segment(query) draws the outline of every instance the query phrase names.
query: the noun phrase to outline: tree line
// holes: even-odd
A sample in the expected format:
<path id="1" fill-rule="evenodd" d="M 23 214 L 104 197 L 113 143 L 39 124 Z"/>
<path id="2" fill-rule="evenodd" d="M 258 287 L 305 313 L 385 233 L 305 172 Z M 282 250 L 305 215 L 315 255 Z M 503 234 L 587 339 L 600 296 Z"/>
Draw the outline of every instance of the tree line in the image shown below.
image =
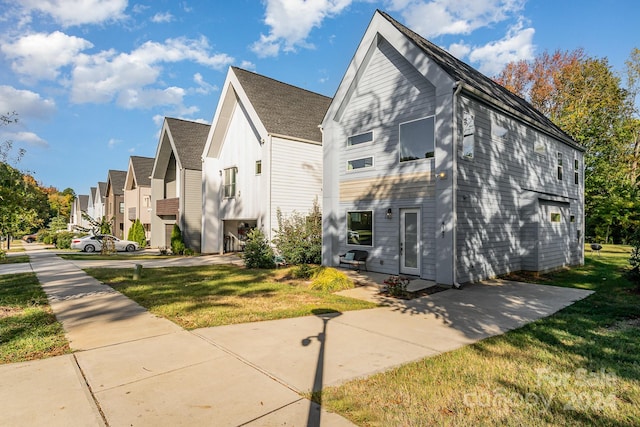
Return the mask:
<path id="1" fill-rule="evenodd" d="M 529 61 L 520 61 L 509 63 L 494 80 L 529 102 L 585 148 L 585 222 L 587 239 L 593 242 L 606 243 L 631 243 L 640 225 L 640 121 L 637 101 L 640 93 L 640 49 L 634 48 L 625 64 L 625 69 L 620 73 L 615 72 L 606 58 L 591 57 L 583 50 L 545 52 Z"/>

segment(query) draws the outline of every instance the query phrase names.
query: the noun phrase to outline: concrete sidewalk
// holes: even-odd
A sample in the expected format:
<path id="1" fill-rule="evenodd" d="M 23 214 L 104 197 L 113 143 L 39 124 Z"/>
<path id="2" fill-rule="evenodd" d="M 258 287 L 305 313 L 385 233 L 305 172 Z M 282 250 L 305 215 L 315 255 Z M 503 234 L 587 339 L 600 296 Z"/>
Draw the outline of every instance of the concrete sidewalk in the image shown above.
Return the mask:
<path id="1" fill-rule="evenodd" d="M 29 251 L 33 266 L 76 353 L 46 360 L 0 366 L 0 401 L 3 406 L 0 425 L 257 425 L 351 425 L 347 420 L 323 410 L 300 396 L 299 392 L 316 390 L 456 348 L 505 331 L 550 314 L 591 293 L 581 290 L 507 282 L 470 286 L 461 290 L 449 290 L 410 301 L 391 301 L 389 306 L 368 310 L 185 331 L 169 321 L 155 317 L 132 301 L 86 275 L 73 264 L 45 251 Z M 345 292 L 351 296 L 375 300 L 380 298 L 375 287 L 361 287 Z"/>

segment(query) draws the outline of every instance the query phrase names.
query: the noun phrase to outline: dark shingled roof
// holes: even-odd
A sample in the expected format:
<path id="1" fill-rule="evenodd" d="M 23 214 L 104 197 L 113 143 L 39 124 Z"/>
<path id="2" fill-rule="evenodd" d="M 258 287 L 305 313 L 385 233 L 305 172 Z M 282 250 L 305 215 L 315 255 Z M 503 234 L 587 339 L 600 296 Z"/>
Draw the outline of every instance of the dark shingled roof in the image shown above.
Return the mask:
<path id="1" fill-rule="evenodd" d="M 233 70 L 252 105 L 269 134 L 274 134 L 312 141 L 322 142 L 322 135 L 319 127 L 331 102 L 331 98 L 297 87 L 236 67 L 232 67 Z"/>
<path id="2" fill-rule="evenodd" d="M 492 80 L 475 69 L 401 24 L 385 12 L 378 10 L 379 13 L 441 67 L 455 80 L 463 82 L 489 97 L 497 100 L 520 113 L 529 117 L 550 134 L 562 140 L 575 144 L 571 137 L 563 131 L 550 120 L 526 101 Z"/>
<path id="3" fill-rule="evenodd" d="M 96 192 L 97 191 L 96 187 L 90 187 L 90 194 L 89 196 L 91 201 L 93 202 L 95 198 Z"/>
<path id="4" fill-rule="evenodd" d="M 108 183 L 110 180 L 112 192 L 115 195 L 124 195 L 124 189 L 127 171 L 109 170 L 108 175 Z"/>
<path id="5" fill-rule="evenodd" d="M 87 195 L 78 195 L 79 205 L 81 211 L 85 211 L 86 213 L 88 206 L 88 202 L 89 196 Z"/>
<path id="6" fill-rule="evenodd" d="M 201 159 L 204 147 L 206 143 L 210 127 L 211 125 L 167 117 L 166 121 L 174 141 L 178 153 L 174 153 L 183 168 L 193 170 L 202 170 L 202 161 Z"/>
<path id="7" fill-rule="evenodd" d="M 151 187 L 151 180 L 150 178 L 152 171 L 155 159 L 154 158 L 137 156 L 131 156 L 131 162 L 136 180 L 137 186 L 142 186 Z"/>
<path id="8" fill-rule="evenodd" d="M 98 188 L 100 192 L 101 198 L 102 200 L 100 201 L 104 202 L 104 199 L 106 195 L 106 191 L 107 183 L 105 182 L 98 182 Z"/>

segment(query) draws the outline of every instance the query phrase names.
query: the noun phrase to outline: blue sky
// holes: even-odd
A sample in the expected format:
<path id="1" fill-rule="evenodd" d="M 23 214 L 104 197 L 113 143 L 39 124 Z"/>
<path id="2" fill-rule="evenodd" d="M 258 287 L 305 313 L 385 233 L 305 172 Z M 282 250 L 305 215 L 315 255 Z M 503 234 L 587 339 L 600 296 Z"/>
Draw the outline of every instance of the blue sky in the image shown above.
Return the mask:
<path id="1" fill-rule="evenodd" d="M 88 194 L 89 188 L 106 179 L 108 169 L 127 170 L 129 155 L 154 157 L 164 116 L 211 123 L 228 67 L 237 66 L 332 97 L 376 8 L 383 9 L 404 24 L 491 77 L 511 60 L 529 59 L 546 50 L 583 48 L 589 56 L 607 57 L 615 70 L 621 73 L 632 49 L 640 46 L 640 33 L 637 29 L 640 4 L 637 0 L 404 0 L 238 0 L 230 1 L 190 0 L 180 1 L 158 0 L 143 2 L 120 0 L 3 0 L 0 12 L 0 113 L 16 111 L 20 122 L 0 128 L 0 141 L 12 140 L 15 148 L 27 149 L 18 167 L 32 173 L 43 185 L 74 189 L 79 194 Z"/>

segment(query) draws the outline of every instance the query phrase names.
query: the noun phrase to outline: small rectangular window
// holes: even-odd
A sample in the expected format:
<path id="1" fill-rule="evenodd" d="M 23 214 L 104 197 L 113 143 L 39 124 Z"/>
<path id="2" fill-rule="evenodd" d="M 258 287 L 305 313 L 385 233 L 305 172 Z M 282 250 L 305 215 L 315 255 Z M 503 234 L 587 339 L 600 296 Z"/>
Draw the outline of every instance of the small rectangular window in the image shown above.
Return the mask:
<path id="1" fill-rule="evenodd" d="M 235 167 L 224 169 L 224 198 L 231 198 L 235 197 L 236 193 L 236 180 L 237 170 L 238 169 Z"/>
<path id="2" fill-rule="evenodd" d="M 262 168 L 261 161 L 262 160 L 257 160 L 255 164 L 255 174 L 257 175 L 261 175 Z"/>
<path id="3" fill-rule="evenodd" d="M 534 152 L 537 154 L 544 155 L 546 152 L 546 148 L 543 142 L 539 141 L 536 141 L 534 145 Z"/>
<path id="4" fill-rule="evenodd" d="M 124 202 L 120 202 L 119 207 L 119 212 L 123 214 L 125 210 L 125 206 Z"/>
<path id="5" fill-rule="evenodd" d="M 145 207 L 147 208 L 151 206 L 151 201 L 150 203 L 151 197 L 149 196 L 144 196 L 143 199 L 143 207 Z"/>
<path id="6" fill-rule="evenodd" d="M 435 143 L 435 116 L 399 124 L 400 162 L 410 161 L 434 157 Z"/>
<path id="7" fill-rule="evenodd" d="M 373 246 L 373 211 L 353 211 L 351 212 L 347 212 L 347 234 L 346 239 L 348 245 Z"/>
<path id="8" fill-rule="evenodd" d="M 578 185 L 579 183 L 579 160 L 575 159 L 577 160 L 574 160 L 574 184 Z"/>
<path id="9" fill-rule="evenodd" d="M 570 217 L 570 222 L 573 223 L 575 222 L 575 217 L 576 216 L 572 215 Z"/>
<path id="10" fill-rule="evenodd" d="M 373 167 L 373 157 L 367 157 L 365 158 L 350 160 L 347 163 L 347 170 L 353 170 Z"/>
<path id="11" fill-rule="evenodd" d="M 557 155 L 557 178 L 558 180 L 562 180 L 563 178 L 563 164 L 562 153 L 558 152 Z"/>
<path id="12" fill-rule="evenodd" d="M 347 146 L 353 146 L 370 142 L 374 141 L 373 140 L 373 133 L 374 132 L 370 131 L 365 133 L 354 135 L 348 138 L 347 142 Z"/>
<path id="13" fill-rule="evenodd" d="M 556 223 L 561 222 L 561 214 L 559 213 L 551 213 L 551 222 L 552 222 Z"/>

